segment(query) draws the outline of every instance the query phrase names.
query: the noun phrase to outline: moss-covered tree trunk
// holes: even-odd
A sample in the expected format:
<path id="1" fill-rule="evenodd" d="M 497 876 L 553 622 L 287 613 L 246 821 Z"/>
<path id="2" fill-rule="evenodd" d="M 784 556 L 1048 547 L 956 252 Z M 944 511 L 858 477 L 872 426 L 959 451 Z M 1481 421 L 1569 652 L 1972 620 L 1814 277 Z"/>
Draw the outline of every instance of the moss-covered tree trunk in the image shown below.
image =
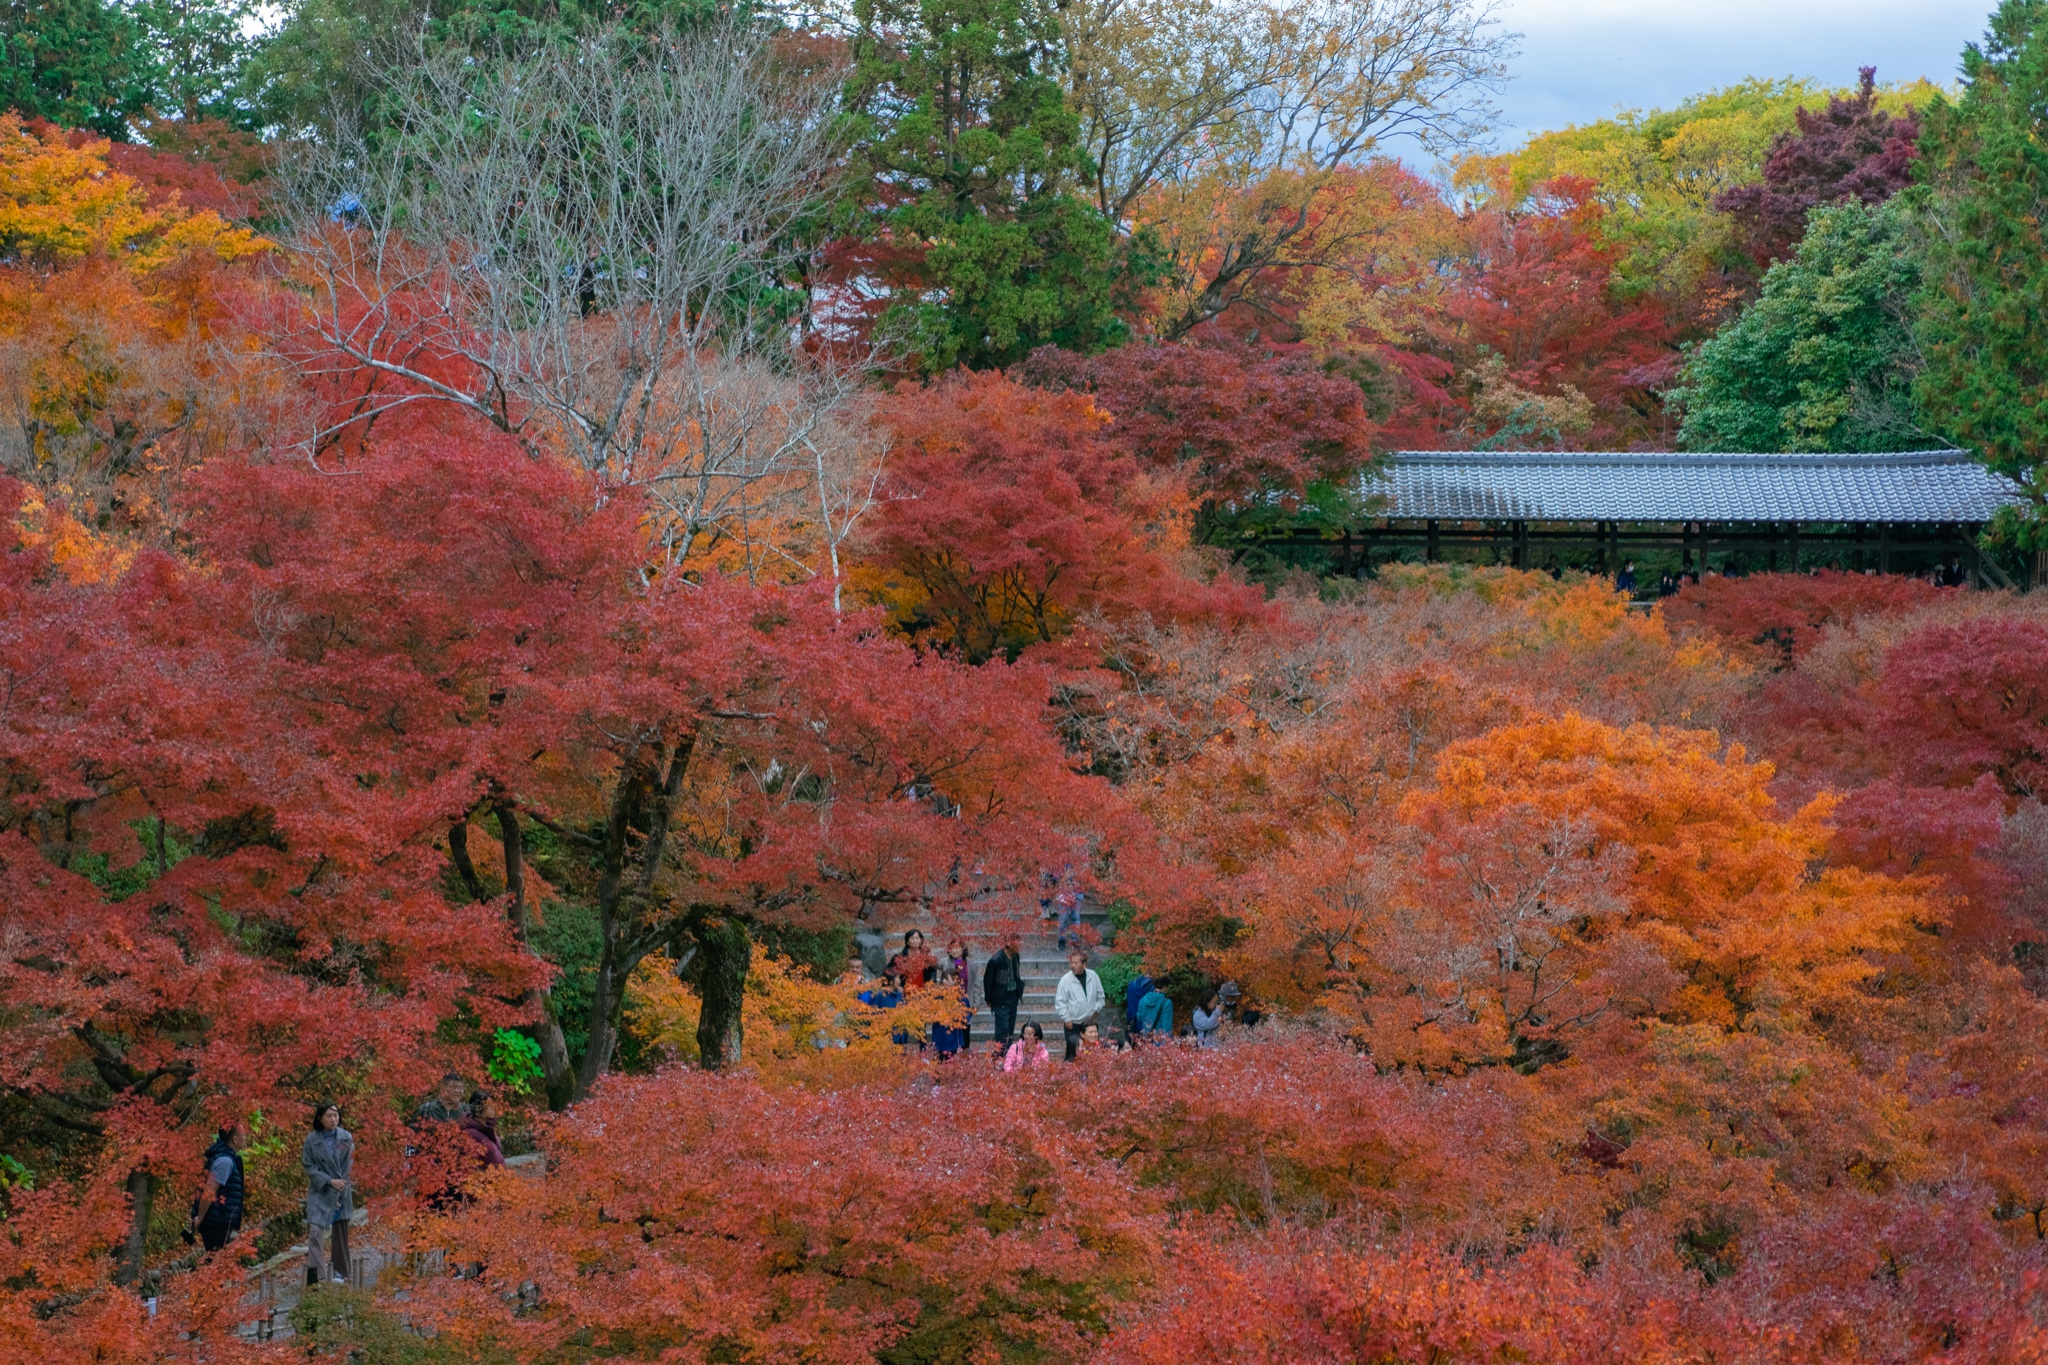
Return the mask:
<path id="1" fill-rule="evenodd" d="M 700 924 L 695 933 L 702 966 L 701 985 L 702 1007 L 697 1035 L 703 1068 L 718 1071 L 736 1068 L 741 1061 L 743 1036 L 742 1018 L 744 982 L 751 963 L 752 941 L 745 922 L 728 917 Z"/>

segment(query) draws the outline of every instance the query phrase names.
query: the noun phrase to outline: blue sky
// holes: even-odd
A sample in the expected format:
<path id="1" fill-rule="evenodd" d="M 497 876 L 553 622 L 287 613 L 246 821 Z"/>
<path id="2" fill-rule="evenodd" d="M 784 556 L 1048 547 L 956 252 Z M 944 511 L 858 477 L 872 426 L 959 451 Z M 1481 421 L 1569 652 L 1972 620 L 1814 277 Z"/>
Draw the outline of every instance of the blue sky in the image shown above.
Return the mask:
<path id="1" fill-rule="evenodd" d="M 1944 84 L 1955 80 L 1962 46 L 1980 37 L 1994 0 L 1598 0 L 1505 0 L 1504 27 L 1522 32 L 1522 55 L 1510 65 L 1513 78 L 1498 101 L 1506 117 L 1495 141 L 1505 149 L 1529 133 L 1608 117 L 1617 107 L 1666 108 L 1686 96 L 1752 76 L 1804 76 L 1840 85 L 1853 84 L 1858 66 L 1876 65 L 1880 82 L 1925 76 Z"/>

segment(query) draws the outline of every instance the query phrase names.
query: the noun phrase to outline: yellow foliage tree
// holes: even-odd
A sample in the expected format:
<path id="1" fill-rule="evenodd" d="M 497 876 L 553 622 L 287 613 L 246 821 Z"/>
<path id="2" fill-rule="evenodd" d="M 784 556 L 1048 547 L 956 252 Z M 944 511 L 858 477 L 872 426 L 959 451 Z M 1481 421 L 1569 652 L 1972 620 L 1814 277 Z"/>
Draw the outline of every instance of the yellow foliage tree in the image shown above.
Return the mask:
<path id="1" fill-rule="evenodd" d="M 165 502 L 154 476 L 203 456 L 235 420 L 261 421 L 256 411 L 235 419 L 227 398 L 235 389 L 233 346 L 220 346 L 229 314 L 223 269 L 267 251 L 265 239 L 209 210 L 189 211 L 172 195 L 154 198 L 134 179 L 110 168 L 104 139 L 73 143 L 62 129 L 31 130 L 14 114 L 0 115 L 0 275 L 0 469 L 29 480 L 91 522 L 137 524 L 148 521 Z"/>
<path id="2" fill-rule="evenodd" d="M 759 953 L 752 960 L 745 986 L 743 1021 L 747 1065 L 772 1082 L 817 1085 L 848 1084 L 900 1066 L 907 1056 L 915 1056 L 934 1023 L 961 1024 L 967 1013 L 953 984 L 940 983 L 909 989 L 901 1005 L 880 1009 L 859 997 L 880 987 L 852 972 L 831 983 L 821 983 L 789 958 Z M 673 961 L 657 954 L 644 961 L 631 978 L 626 1005 L 626 1032 L 649 1052 L 694 1064 L 700 1058 L 696 1034 L 702 1003 L 697 991 L 677 977 Z"/>

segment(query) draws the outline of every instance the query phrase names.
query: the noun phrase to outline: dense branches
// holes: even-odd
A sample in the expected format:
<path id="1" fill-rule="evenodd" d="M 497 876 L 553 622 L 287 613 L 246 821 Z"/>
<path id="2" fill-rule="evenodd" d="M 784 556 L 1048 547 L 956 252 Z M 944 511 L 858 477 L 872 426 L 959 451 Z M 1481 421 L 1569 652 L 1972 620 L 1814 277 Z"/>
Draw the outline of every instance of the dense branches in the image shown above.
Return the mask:
<path id="1" fill-rule="evenodd" d="M 1937 105 L 1928 116 L 1929 255 L 1914 330 L 1926 360 L 1915 395 L 1940 425 L 1980 450 L 1987 465 L 2019 482 L 2027 502 L 2001 515 L 2005 532 L 2036 555 L 2035 584 L 2048 580 L 2048 492 L 2043 485 L 2043 386 L 2048 380 L 2025 299 L 2038 298 L 2048 253 L 2042 246 L 2043 203 L 2048 197 L 2048 157 L 2041 140 L 2043 91 L 2048 85 L 2048 17 L 2034 0 L 2007 0 L 1994 15 L 1988 39 L 1963 54 L 1967 84 L 1961 103 Z"/>
<path id="2" fill-rule="evenodd" d="M 451 402 L 536 445 L 564 453 L 613 489 L 647 489 L 662 512 L 662 558 L 679 564 L 721 533 L 762 481 L 808 464 L 806 444 L 847 389 L 832 365 L 793 353 L 778 332 L 795 314 L 784 291 L 788 228 L 825 193 L 833 75 L 785 66 L 769 38 L 736 21 L 649 39 L 605 29 L 516 60 L 437 52 L 393 73 L 384 95 L 395 125 L 338 136 L 296 172 L 289 249 L 308 308 L 304 331 L 284 339 L 283 351 L 333 395 L 334 416 L 308 437 L 316 451 L 360 434 L 382 412 L 421 401 Z"/>
<path id="3" fill-rule="evenodd" d="M 1821 447 L 1917 439 L 1937 408 L 2025 476 L 2027 397 L 2033 0 L 2013 0 L 1914 159 L 1907 90 L 1754 83 L 1462 163 L 1447 187 L 1389 160 L 1391 138 L 1468 142 L 1507 48 L 1483 3 L 862 3 L 844 36 L 788 30 L 769 14 L 586 17 L 580 7 L 314 3 L 242 74 L 235 3 L 138 7 L 180 71 L 179 120 L 121 120 L 148 148 L 0 117 L 0 1323 L 49 1365 L 333 1352 L 438 1365 L 624 1357 L 715 1363 L 1158 1359 L 2022 1365 L 2043 1355 L 2048 1212 L 2048 1067 L 2048 626 L 2033 600 L 1869 573 L 1706 578 L 1651 607 L 1592 574 L 1360 559 L 1360 474 L 1384 448 L 1654 444 L 1682 348 L 1750 297 L 1752 226 L 1778 258 L 1753 305 L 1691 357 L 1688 441 Z M 993 945 L 1077 899 L 1111 993 L 1142 974 L 1205 1034 L 1004 1073 L 976 1046 L 942 1061 Z M 309 1100 L 340 1098 L 372 1240 L 402 1253 L 375 1290 L 309 1289 L 291 1347 L 247 1338 L 244 1265 L 299 1235 L 292 1134 Z M 245 1126 L 247 1232 L 211 1257 L 179 1238 L 209 1133 Z M 266 163 L 209 118 L 258 96 L 308 136 Z M 459 1130 L 419 1097 L 448 1069 L 507 1111 Z M 352 117 L 315 117 L 292 70 L 327 72 Z M 1335 574 L 1249 553 L 1276 527 Z M 60 70 L 35 76 L 119 83 L 102 50 Z M 411 47 L 389 66 L 367 34 L 398 16 Z M 877 941 L 901 935 L 903 977 L 877 984 Z M 540 1148 L 538 1169 L 482 1168 L 516 1141 Z"/>

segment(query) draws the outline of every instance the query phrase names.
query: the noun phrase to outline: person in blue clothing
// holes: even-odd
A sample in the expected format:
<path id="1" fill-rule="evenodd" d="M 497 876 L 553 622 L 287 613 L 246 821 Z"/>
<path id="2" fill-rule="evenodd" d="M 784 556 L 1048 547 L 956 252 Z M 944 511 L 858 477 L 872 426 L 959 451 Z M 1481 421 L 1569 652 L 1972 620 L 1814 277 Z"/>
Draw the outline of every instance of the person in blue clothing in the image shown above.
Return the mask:
<path id="1" fill-rule="evenodd" d="M 246 1132 L 239 1123 L 231 1122 L 219 1128 L 216 1141 L 204 1154 L 206 1182 L 202 1193 L 192 1206 L 192 1231 L 187 1237 L 197 1234 L 206 1252 L 220 1251 L 239 1230 L 242 1222 L 245 1188 L 242 1151 L 246 1144 Z"/>
<path id="2" fill-rule="evenodd" d="M 1171 1000 L 1155 983 L 1140 1001 L 1136 1013 L 1135 1036 L 1152 1041 L 1163 1041 L 1173 1035 L 1173 1009 Z"/>
<path id="3" fill-rule="evenodd" d="M 877 1009 L 893 1009 L 904 1002 L 903 978 L 892 970 L 884 975 L 873 985 L 857 994 L 858 1001 Z"/>
<path id="4" fill-rule="evenodd" d="M 946 1059 L 966 1049 L 973 1012 L 970 965 L 965 946 L 957 937 L 949 942 L 939 968 L 939 987 L 957 992 L 960 1008 L 957 1025 L 934 1021 L 930 1027 L 932 1045 L 940 1059 Z"/>
<path id="5" fill-rule="evenodd" d="M 1055 873 L 1048 869 L 1042 875 L 1041 918 L 1057 918 L 1057 947 L 1064 953 L 1069 947 L 1070 929 L 1075 946 L 1080 944 L 1079 931 L 1081 923 L 1081 901 L 1077 890 L 1069 884 L 1065 872 Z"/>
<path id="6" fill-rule="evenodd" d="M 1637 579 L 1633 561 L 1627 561 L 1616 577 L 1615 584 L 1616 591 L 1620 593 L 1633 594 L 1637 587 Z"/>
<path id="7" fill-rule="evenodd" d="M 1125 997 L 1125 1037 L 1135 1037 L 1138 1031 L 1138 1008 L 1143 999 L 1153 990 L 1154 982 L 1150 976 L 1141 973 L 1127 985 Z"/>
<path id="8" fill-rule="evenodd" d="M 877 1010 L 891 1010 L 903 1004 L 905 999 L 904 983 L 901 975 L 893 968 L 881 978 L 878 985 L 857 993 L 856 999 Z M 891 1031 L 891 1041 L 900 1045 L 907 1045 L 913 1041 L 907 1028 L 899 1027 Z"/>

